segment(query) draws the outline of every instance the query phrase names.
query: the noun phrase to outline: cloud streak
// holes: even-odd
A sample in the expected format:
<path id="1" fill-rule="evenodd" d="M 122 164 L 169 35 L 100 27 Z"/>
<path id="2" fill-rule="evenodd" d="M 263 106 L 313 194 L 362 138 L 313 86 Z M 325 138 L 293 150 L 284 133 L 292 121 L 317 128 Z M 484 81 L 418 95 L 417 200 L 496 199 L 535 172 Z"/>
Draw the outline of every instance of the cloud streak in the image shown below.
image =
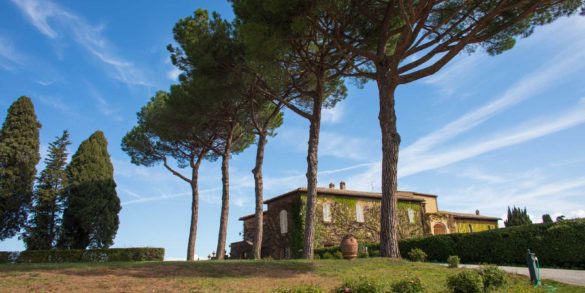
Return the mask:
<path id="1" fill-rule="evenodd" d="M 26 18 L 37 30 L 50 39 L 57 40 L 66 36 L 70 37 L 84 49 L 108 68 L 108 73 L 113 71 L 113 78 L 128 85 L 152 86 L 150 82 L 146 80 L 140 70 L 132 63 L 113 53 L 112 46 L 107 38 L 102 34 L 103 26 L 91 26 L 84 18 L 51 1 L 29 0 L 11 0 L 20 10 Z"/>
<path id="2" fill-rule="evenodd" d="M 491 138 L 463 144 L 459 146 L 454 146 L 449 150 L 441 152 L 424 153 L 424 154 L 406 156 L 401 160 L 402 164 L 399 165 L 399 176 L 402 177 L 408 176 L 425 171 L 436 169 L 464 160 L 475 157 L 488 152 L 521 143 L 558 132 L 585 123 L 585 103 L 581 102 L 575 109 L 560 114 L 555 118 L 541 118 L 524 124 L 512 131 L 502 133 Z"/>
<path id="3" fill-rule="evenodd" d="M 37 98 L 40 103 L 46 105 L 63 113 L 74 117 L 79 117 L 79 114 L 71 109 L 71 107 L 63 101 L 60 97 L 41 95 L 36 95 Z"/>
<path id="4" fill-rule="evenodd" d="M 24 57 L 19 53 L 15 50 L 13 43 L 8 39 L 0 37 L 0 66 L 7 70 L 11 71 L 14 70 L 14 65 L 22 65 L 24 61 Z"/>
<path id="5" fill-rule="evenodd" d="M 575 50 L 575 48 L 571 48 L 571 54 L 564 52 L 559 53 L 555 58 L 531 74 L 523 78 L 506 91 L 501 97 L 477 109 L 467 113 L 436 131 L 419 139 L 412 144 L 400 152 L 403 157 L 408 157 L 423 153 L 443 143 L 480 125 L 501 112 L 510 108 L 548 89 L 579 69 L 575 64 L 583 64 L 585 61 L 585 46 L 584 44 L 582 50 Z"/>
<path id="6" fill-rule="evenodd" d="M 120 109 L 112 106 L 101 94 L 93 85 L 87 82 L 87 86 L 90 93 L 93 97 L 96 102 L 97 109 L 105 116 L 113 119 L 119 122 L 124 120 L 120 113 Z"/>

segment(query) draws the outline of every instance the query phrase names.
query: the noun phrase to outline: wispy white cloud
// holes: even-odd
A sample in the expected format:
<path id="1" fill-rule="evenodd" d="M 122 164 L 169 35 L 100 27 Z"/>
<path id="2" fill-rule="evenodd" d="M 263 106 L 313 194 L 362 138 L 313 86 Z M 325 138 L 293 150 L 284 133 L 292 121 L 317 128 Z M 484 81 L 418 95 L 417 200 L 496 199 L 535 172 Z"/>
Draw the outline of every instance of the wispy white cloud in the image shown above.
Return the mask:
<path id="1" fill-rule="evenodd" d="M 91 25 L 82 17 L 51 1 L 31 0 L 11 0 L 21 11 L 32 25 L 47 37 L 53 40 L 57 40 L 69 36 L 94 57 L 101 62 L 106 65 L 108 73 L 113 73 L 113 77 L 119 81 L 129 85 L 133 85 L 150 86 L 151 84 L 143 75 L 143 71 L 139 69 L 131 62 L 115 54 L 109 40 L 103 34 L 103 26 L 95 26 Z"/>
<path id="2" fill-rule="evenodd" d="M 48 86 L 52 85 L 57 81 L 55 80 L 36 80 L 35 82 L 40 85 L 45 87 Z"/>
<path id="3" fill-rule="evenodd" d="M 576 50 L 572 48 L 574 54 L 567 55 L 566 52 L 561 52 L 549 62 L 533 73 L 523 78 L 517 82 L 511 87 L 500 97 L 479 108 L 464 114 L 459 118 L 449 123 L 443 127 L 419 139 L 401 151 L 401 155 L 404 157 L 414 156 L 434 148 L 439 145 L 448 141 L 457 136 L 473 129 L 501 112 L 510 108 L 525 100 L 530 98 L 548 89 L 576 71 L 583 68 L 574 65 L 585 63 L 585 42 L 580 50 Z"/>
<path id="4" fill-rule="evenodd" d="M 501 183 L 508 182 L 512 178 L 501 176 L 502 175 L 491 174 L 479 168 L 475 167 L 465 168 L 464 169 L 458 168 L 456 172 L 447 172 L 448 174 L 463 178 L 486 183 L 491 184 Z"/>
<path id="5" fill-rule="evenodd" d="M 368 149 L 368 145 L 366 140 L 358 137 L 352 136 L 338 132 L 323 131 L 320 136 L 319 154 L 323 156 L 330 156 L 347 159 L 358 160 L 364 159 Z"/>
<path id="6" fill-rule="evenodd" d="M 122 192 L 130 196 L 135 199 L 144 199 L 144 197 L 130 190 L 126 189 L 122 189 Z"/>
<path id="7" fill-rule="evenodd" d="M 570 218 L 579 217 L 579 211 L 585 209 L 585 205 L 570 198 L 582 196 L 582 191 L 585 184 L 585 177 L 581 176 L 569 178 L 558 178 L 547 168 L 546 173 L 539 169 L 522 172 L 506 172 L 507 182 L 482 182 L 478 184 L 467 182 L 462 186 L 447 188 L 441 196 L 441 204 L 449 210 L 454 210 L 481 209 L 482 214 L 499 215 L 503 218 L 507 217 L 505 211 L 508 206 L 526 207 L 531 216 L 532 222 L 540 222 L 542 214 L 549 214 L 555 217 L 562 214 Z M 495 176 L 502 175 L 500 171 L 497 175 L 482 170 L 487 174 Z M 532 176 L 536 173 L 541 175 Z"/>
<path id="8" fill-rule="evenodd" d="M 470 159 L 489 152 L 525 142 L 541 137 L 553 134 L 566 129 L 580 125 L 585 123 L 585 103 L 580 102 L 576 107 L 563 113 L 559 113 L 553 117 L 543 117 L 528 122 L 518 126 L 512 130 L 499 133 L 491 137 L 474 141 L 469 141 L 459 145 L 452 145 L 447 150 L 427 151 L 425 152 L 420 149 L 416 152 L 410 151 L 404 151 L 400 153 L 400 157 L 398 169 L 398 177 L 402 178 L 424 172 L 441 168 L 466 160 Z M 380 162 L 376 164 L 371 163 L 366 170 L 352 175 L 349 180 L 353 185 L 366 190 L 380 190 L 381 166 Z M 489 180 L 496 181 L 500 179 L 496 177 L 490 178 L 484 174 L 471 174 L 472 175 L 483 176 L 483 180 Z"/>
<path id="9" fill-rule="evenodd" d="M 328 156 L 346 159 L 358 160 L 362 160 L 366 158 L 371 145 L 366 139 L 346 134 L 342 132 L 334 131 L 321 131 L 319 139 L 319 156 Z M 304 129 L 289 128 L 286 132 L 282 132 L 279 134 L 279 138 L 286 142 L 289 147 L 293 147 L 296 151 L 304 153 L 307 151 L 308 135 L 308 131 Z"/>
<path id="10" fill-rule="evenodd" d="M 15 65 L 22 65 L 24 61 L 24 56 L 20 53 L 16 51 L 12 42 L 8 39 L 0 36 L 0 67 L 10 71 L 14 70 Z"/>
<path id="11" fill-rule="evenodd" d="M 12 2 L 18 6 L 22 11 L 30 22 L 34 26 L 43 34 L 52 39 L 58 38 L 59 34 L 53 29 L 49 23 L 49 18 L 59 17 L 72 18 L 74 16 L 65 11 L 52 2 L 48 1 L 24 0 L 12 0 Z"/>
<path id="12" fill-rule="evenodd" d="M 441 94 L 445 95 L 462 94 L 457 92 L 460 87 L 461 83 L 473 76 L 468 72 L 473 72 L 474 69 L 487 58 L 490 58 L 482 54 L 475 54 L 471 56 L 461 56 L 456 60 L 436 74 L 433 75 L 421 80 L 424 83 L 433 85 L 439 88 Z"/>
<path id="13" fill-rule="evenodd" d="M 65 114 L 72 116 L 79 117 L 79 114 L 75 112 L 72 108 L 59 97 L 58 96 L 36 95 L 33 97 L 40 102 L 42 104 L 48 106 Z"/>
<path id="14" fill-rule="evenodd" d="M 181 74 L 181 70 L 175 67 L 174 67 L 167 72 L 167 77 L 168 79 L 173 81 L 177 81 L 180 74 Z"/>
<path id="15" fill-rule="evenodd" d="M 90 93 L 95 100 L 97 109 L 105 116 L 113 119 L 117 121 L 122 121 L 124 120 L 120 112 L 120 108 L 111 105 L 102 95 L 91 83 L 87 82 L 87 87 Z"/>
<path id="16" fill-rule="evenodd" d="M 326 124 L 333 124 L 341 122 L 344 117 L 345 113 L 345 103 L 342 102 L 337 104 L 334 108 L 328 109 L 324 109 L 322 112 L 322 122 Z"/>
<path id="17" fill-rule="evenodd" d="M 401 163 L 399 166 L 399 176 L 402 177 L 411 175 L 430 170 L 436 169 L 495 150 L 525 142 L 530 140 L 548 135 L 579 125 L 585 123 L 585 105 L 581 103 L 576 108 L 560 114 L 555 117 L 545 117 L 534 120 L 524 124 L 511 131 L 503 132 L 491 138 L 468 142 L 458 146 L 453 146 L 448 151 L 419 153 L 415 155 L 408 154 L 401 157 Z"/>
<path id="18" fill-rule="evenodd" d="M 545 183 L 527 191 L 506 194 L 506 202 L 510 205 L 520 205 L 530 203 L 538 199 L 546 198 L 546 200 L 551 200 L 552 196 L 556 199 L 563 196 L 566 192 L 574 190 L 582 190 L 585 185 L 585 177 L 580 177 L 564 180 L 559 180 Z M 494 202 L 490 203 L 485 203 L 485 207 L 498 206 L 498 204 Z"/>

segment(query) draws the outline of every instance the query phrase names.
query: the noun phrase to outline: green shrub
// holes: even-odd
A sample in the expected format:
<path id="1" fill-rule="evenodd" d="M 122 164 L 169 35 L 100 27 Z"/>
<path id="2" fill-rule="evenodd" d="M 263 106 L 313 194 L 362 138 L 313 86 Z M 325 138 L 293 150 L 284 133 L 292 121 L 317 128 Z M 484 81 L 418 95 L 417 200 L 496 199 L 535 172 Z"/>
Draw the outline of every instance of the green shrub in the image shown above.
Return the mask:
<path id="1" fill-rule="evenodd" d="M 408 279 L 406 279 L 399 281 L 395 283 L 391 286 L 392 292 L 399 293 L 420 293 L 425 292 L 425 289 L 420 279 L 416 277 Z"/>
<path id="2" fill-rule="evenodd" d="M 379 248 L 379 244 L 375 243 L 365 243 L 363 244 L 359 244 L 358 249 L 358 257 L 362 258 L 369 257 L 380 257 Z M 314 255 L 316 259 L 318 255 L 320 259 L 325 259 L 325 254 L 327 253 L 331 254 L 333 258 L 342 258 L 341 250 L 339 246 L 335 246 L 333 247 L 328 247 L 318 248 L 314 250 Z"/>
<path id="3" fill-rule="evenodd" d="M 272 292 L 277 293 L 324 293 L 325 291 L 318 286 L 314 285 L 304 285 L 302 286 L 290 288 L 280 288 L 273 290 L 272 291 Z"/>
<path id="4" fill-rule="evenodd" d="M 0 251 L 0 264 L 5 263 L 15 263 L 19 255 L 19 252 Z"/>
<path id="5" fill-rule="evenodd" d="M 369 256 L 372 257 L 380 257 L 380 253 L 379 249 L 371 249 L 373 250 L 369 250 Z"/>
<path id="6" fill-rule="evenodd" d="M 498 289 L 506 285 L 507 281 L 507 276 L 505 272 L 494 265 L 482 265 L 479 270 L 479 274 L 481 275 L 483 282 L 484 293 L 485 292 L 492 290 Z"/>
<path id="7" fill-rule="evenodd" d="M 326 252 L 327 253 L 332 256 L 328 259 L 332 259 L 332 257 L 337 251 L 341 252 L 341 250 L 339 246 L 335 246 L 333 247 L 329 247 L 319 248 L 314 250 L 314 256 L 315 256 L 319 255 L 321 259 L 326 259 L 325 256 Z"/>
<path id="8" fill-rule="evenodd" d="M 31 250 L 21 252 L 16 261 L 22 263 L 49 263 L 72 262 L 105 262 L 128 261 L 160 261 L 164 260 L 164 248 L 113 248 L 111 249 L 79 250 Z"/>
<path id="9" fill-rule="evenodd" d="M 480 275 L 477 271 L 473 270 L 466 270 L 457 274 L 447 277 L 447 287 L 449 292 L 458 293 L 479 293 L 483 292 L 483 284 L 482 279 Z"/>
<path id="10" fill-rule="evenodd" d="M 579 268 L 585 268 L 585 219 L 575 219 L 552 224 L 533 224 L 485 231 L 467 234 L 452 234 L 400 240 L 400 254 L 405 255 L 414 248 L 421 249 L 426 252 L 428 261 L 446 262 L 449 256 L 458 255 L 463 263 L 491 263 L 499 265 L 526 265 L 526 252 L 528 248 L 537 254 L 542 265 L 548 267 Z"/>
<path id="11" fill-rule="evenodd" d="M 422 249 L 418 248 L 413 248 L 413 249 L 409 251 L 408 256 L 411 261 L 419 262 L 423 262 L 426 260 L 427 256 L 427 255 Z"/>
<path id="12" fill-rule="evenodd" d="M 374 279 L 365 276 L 361 276 L 356 279 L 347 280 L 335 291 L 342 293 L 342 292 L 363 293 L 377 293 L 386 292 L 386 284 L 385 284 Z"/>
<path id="13" fill-rule="evenodd" d="M 322 255 L 322 259 L 334 259 L 334 257 L 330 252 L 326 252 Z"/>
<path id="14" fill-rule="evenodd" d="M 460 258 L 458 256 L 454 255 L 455 256 L 449 256 L 447 259 L 449 269 L 450 268 L 458 268 L 460 263 Z"/>

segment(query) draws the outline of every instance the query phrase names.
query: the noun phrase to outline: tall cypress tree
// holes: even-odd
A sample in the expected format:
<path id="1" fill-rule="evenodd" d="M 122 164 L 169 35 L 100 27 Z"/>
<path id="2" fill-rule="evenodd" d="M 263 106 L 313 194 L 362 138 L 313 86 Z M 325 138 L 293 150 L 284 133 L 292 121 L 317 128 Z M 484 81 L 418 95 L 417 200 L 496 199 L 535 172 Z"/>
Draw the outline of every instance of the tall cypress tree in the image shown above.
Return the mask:
<path id="1" fill-rule="evenodd" d="M 37 120 L 32 101 L 27 97 L 23 96 L 16 100 L 10 107 L 0 133 L 0 240 L 15 236 L 24 225 L 27 218 L 27 213 L 31 202 L 36 171 L 36 164 L 40 161 L 39 146 L 39 130 L 42 126 Z"/>
<path id="2" fill-rule="evenodd" d="M 514 206 L 512 210 L 508 207 L 507 218 L 504 223 L 506 227 L 508 227 L 524 225 L 532 224 L 532 222 L 529 216 L 528 216 L 526 208 L 522 209 Z"/>
<path id="3" fill-rule="evenodd" d="M 64 193 L 67 185 L 67 175 L 66 171 L 67 157 L 67 146 L 70 144 L 68 131 L 64 131 L 62 135 L 49 144 L 48 155 L 45 159 L 46 166 L 37 180 L 37 185 L 33 197 L 34 206 L 32 210 L 33 215 L 30 219 L 23 238 L 27 250 L 49 249 L 53 248 L 56 238 L 59 234 L 61 221 L 60 217 L 62 212 L 63 206 Z"/>
<path id="4" fill-rule="evenodd" d="M 542 216 L 542 220 L 544 224 L 551 224 L 555 222 L 553 221 L 551 216 L 549 214 L 545 214 Z"/>
<path id="5" fill-rule="evenodd" d="M 107 141 L 102 131 L 97 131 L 86 140 L 82 142 L 67 168 L 69 180 L 69 185 L 63 218 L 62 236 L 57 245 L 61 248 L 75 249 L 96 248 L 106 248 L 112 245 L 119 225 L 118 215 L 121 209 L 120 201 L 115 190 L 116 186 L 113 176 L 113 168 L 107 148 Z"/>

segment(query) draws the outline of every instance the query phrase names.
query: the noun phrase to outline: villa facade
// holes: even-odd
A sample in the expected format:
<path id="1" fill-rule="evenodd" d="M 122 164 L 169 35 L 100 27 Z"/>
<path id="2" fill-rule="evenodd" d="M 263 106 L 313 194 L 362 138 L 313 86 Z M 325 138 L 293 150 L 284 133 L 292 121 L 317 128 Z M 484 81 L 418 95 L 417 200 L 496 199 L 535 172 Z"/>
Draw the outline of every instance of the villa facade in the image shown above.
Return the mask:
<path id="1" fill-rule="evenodd" d="M 315 248 L 337 246 L 344 235 L 353 234 L 360 243 L 379 243 L 381 193 L 347 190 L 345 182 L 341 182 L 338 189 L 332 184 L 327 188 L 317 188 L 317 197 L 315 231 Z M 497 228 L 499 218 L 480 215 L 478 210 L 473 214 L 439 211 L 436 195 L 405 191 L 398 191 L 398 234 L 401 239 L 428 235 L 477 232 Z M 307 188 L 298 188 L 264 201 L 267 206 L 264 216 L 264 231 L 262 249 L 262 256 L 277 259 L 299 257 L 302 253 Z M 243 223 L 243 240 L 230 245 L 230 257 L 238 259 L 253 257 L 252 245 L 255 234 L 254 222 L 255 214 L 239 218 Z"/>

